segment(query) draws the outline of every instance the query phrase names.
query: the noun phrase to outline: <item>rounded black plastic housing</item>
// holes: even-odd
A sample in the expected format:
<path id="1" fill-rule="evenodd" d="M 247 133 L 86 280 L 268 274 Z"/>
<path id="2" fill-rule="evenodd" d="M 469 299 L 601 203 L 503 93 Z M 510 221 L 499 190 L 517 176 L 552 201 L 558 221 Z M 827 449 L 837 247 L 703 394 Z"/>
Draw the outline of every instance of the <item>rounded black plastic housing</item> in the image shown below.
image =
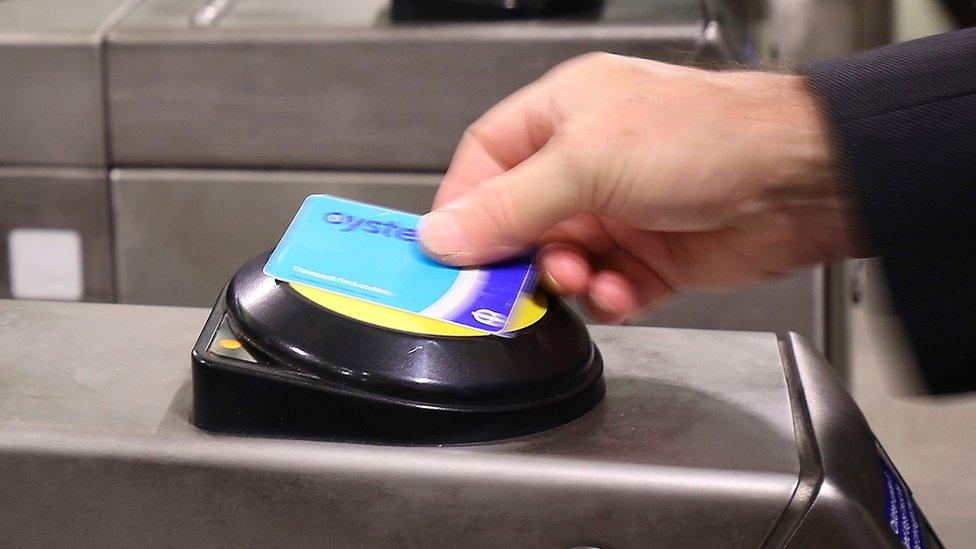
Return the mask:
<path id="1" fill-rule="evenodd" d="M 574 419 L 594 406 L 603 396 L 602 361 L 583 323 L 557 298 L 549 296 L 547 309 L 539 320 L 506 336 L 436 336 L 399 331 L 359 321 L 316 304 L 287 284 L 262 273 L 269 254 L 263 254 L 242 267 L 227 285 L 194 351 L 194 385 L 195 423 L 210 430 L 289 436 L 387 442 L 453 443 L 505 438 L 542 430 Z M 225 323 L 258 364 L 235 364 L 235 360 L 212 353 L 210 345 L 220 323 Z"/>

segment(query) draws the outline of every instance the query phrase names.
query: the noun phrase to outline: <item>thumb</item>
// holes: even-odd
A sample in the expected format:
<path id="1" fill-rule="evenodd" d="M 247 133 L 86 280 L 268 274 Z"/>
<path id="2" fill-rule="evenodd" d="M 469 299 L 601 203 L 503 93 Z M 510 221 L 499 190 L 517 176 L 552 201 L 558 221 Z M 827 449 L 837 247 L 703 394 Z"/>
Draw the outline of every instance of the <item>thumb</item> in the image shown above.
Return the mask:
<path id="1" fill-rule="evenodd" d="M 444 263 L 461 266 L 474 265 L 501 260 L 524 250 L 555 224 L 575 215 L 581 204 L 577 178 L 572 177 L 565 161 L 548 145 L 507 172 L 482 182 L 464 195 L 422 217 L 419 227 L 420 244 L 431 257 Z"/>

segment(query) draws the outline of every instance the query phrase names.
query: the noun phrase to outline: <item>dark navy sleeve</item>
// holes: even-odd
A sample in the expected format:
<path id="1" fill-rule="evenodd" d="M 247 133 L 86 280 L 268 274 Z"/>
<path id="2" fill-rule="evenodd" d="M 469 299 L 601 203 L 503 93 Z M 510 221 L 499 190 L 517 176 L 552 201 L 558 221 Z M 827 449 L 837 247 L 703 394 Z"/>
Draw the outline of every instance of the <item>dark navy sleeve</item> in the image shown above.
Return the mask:
<path id="1" fill-rule="evenodd" d="M 805 74 L 827 117 L 838 168 L 848 196 L 856 212 L 853 227 L 882 259 L 894 307 L 903 321 L 924 380 L 933 394 L 976 390 L 976 28 L 972 28 L 878 49 L 806 67 Z"/>

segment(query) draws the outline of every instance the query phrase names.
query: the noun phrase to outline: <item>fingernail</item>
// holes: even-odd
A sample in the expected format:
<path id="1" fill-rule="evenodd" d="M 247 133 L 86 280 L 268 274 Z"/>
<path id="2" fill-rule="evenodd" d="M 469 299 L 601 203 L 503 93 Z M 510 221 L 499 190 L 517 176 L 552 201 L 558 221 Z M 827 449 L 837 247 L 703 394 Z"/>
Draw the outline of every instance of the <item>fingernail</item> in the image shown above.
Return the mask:
<path id="1" fill-rule="evenodd" d="M 547 270 L 543 270 L 540 277 L 542 284 L 547 288 L 553 292 L 561 295 L 565 293 L 564 287 L 557 282 Z"/>
<path id="2" fill-rule="evenodd" d="M 459 255 L 461 251 L 461 236 L 460 229 L 454 215 L 440 210 L 436 210 L 421 217 L 418 227 L 421 246 L 433 256 L 443 260 Z"/>

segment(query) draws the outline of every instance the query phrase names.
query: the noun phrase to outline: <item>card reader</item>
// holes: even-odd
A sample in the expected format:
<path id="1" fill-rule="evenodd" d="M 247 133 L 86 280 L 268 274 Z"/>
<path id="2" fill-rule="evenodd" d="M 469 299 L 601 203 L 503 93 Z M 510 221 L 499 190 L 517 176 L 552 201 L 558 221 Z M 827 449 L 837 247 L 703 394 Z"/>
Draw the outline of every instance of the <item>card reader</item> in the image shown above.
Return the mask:
<path id="1" fill-rule="evenodd" d="M 507 338 L 266 276 L 262 270 L 270 254 L 265 253 L 241 267 L 221 293 L 193 351 L 193 422 L 200 428 L 212 431 L 282 437 L 407 444 L 446 444 L 484 441 L 524 435 L 567 423 L 592 408 L 603 397 L 602 360 L 582 321 L 557 298 L 539 290 L 518 311 Z"/>

